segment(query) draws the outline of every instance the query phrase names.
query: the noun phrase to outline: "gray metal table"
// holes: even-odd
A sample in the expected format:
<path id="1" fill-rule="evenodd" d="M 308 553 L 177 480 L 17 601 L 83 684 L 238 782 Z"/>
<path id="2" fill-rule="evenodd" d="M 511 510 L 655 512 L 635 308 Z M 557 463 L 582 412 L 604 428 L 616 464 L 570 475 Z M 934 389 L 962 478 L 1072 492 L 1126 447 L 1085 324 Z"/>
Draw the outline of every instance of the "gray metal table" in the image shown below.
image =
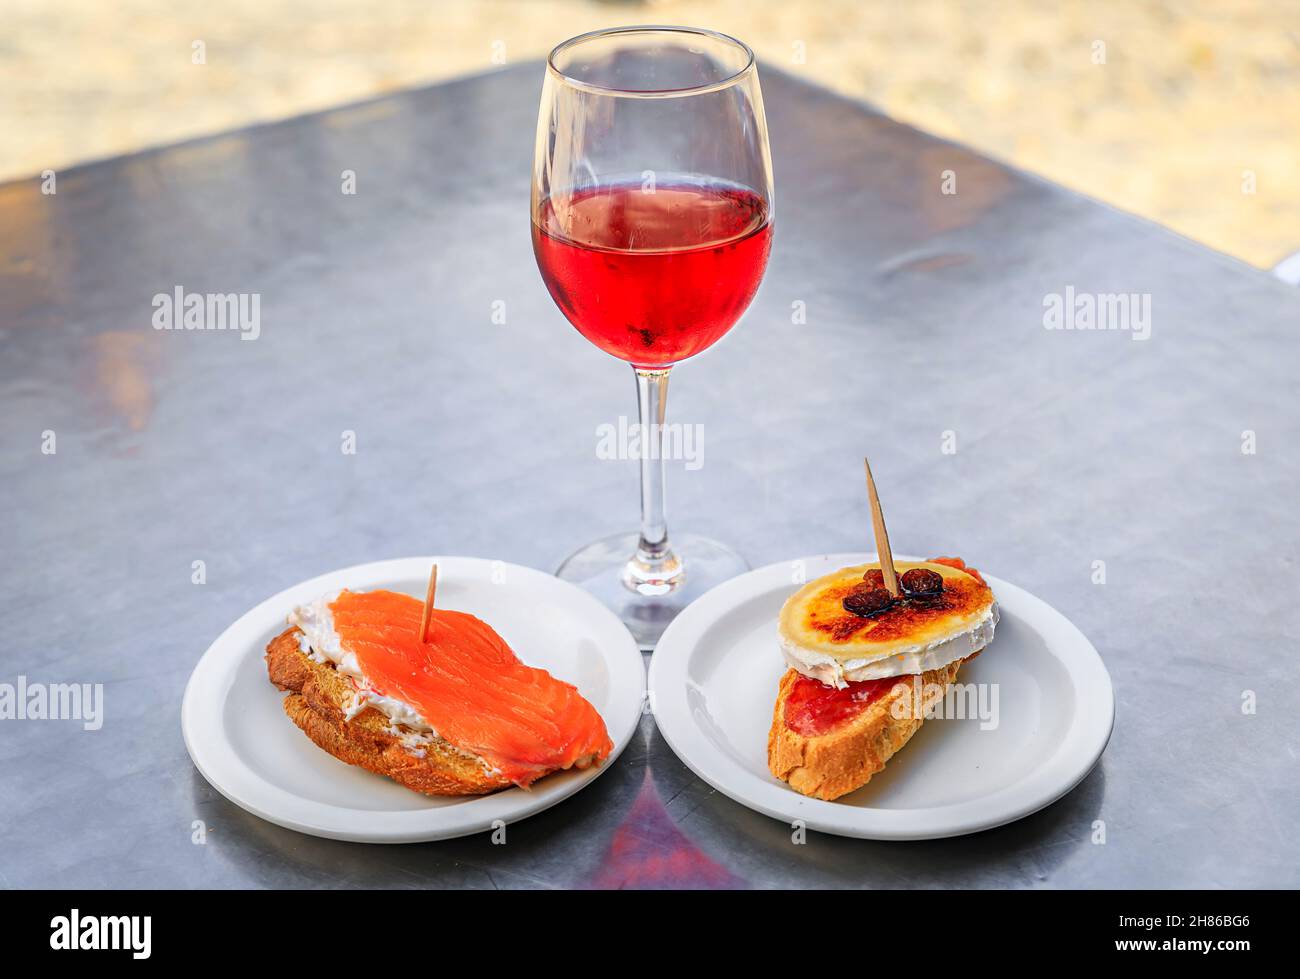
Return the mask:
<path id="1" fill-rule="evenodd" d="M 533 265 L 526 222 L 529 169 L 541 67 L 535 64 L 65 172 L 49 196 L 35 179 L 0 186 L 0 342 L 3 682 L 103 682 L 107 707 L 99 732 L 68 721 L 0 721 L 0 884 L 11 886 L 965 886 L 1024 887 L 1300 885 L 1300 739 L 1295 710 L 1298 565 L 1296 367 L 1300 362 L 1300 293 L 1236 261 L 769 70 L 764 74 L 778 185 L 775 251 L 760 298 L 730 338 L 678 371 L 669 415 L 706 426 L 704 468 L 670 470 L 670 517 L 740 546 L 753 564 L 866 546 L 859 457 L 868 449 L 889 501 L 894 546 L 915 553 L 958 552 L 1059 607 L 1096 642 L 1116 683 L 1118 725 L 1101 765 L 1067 798 L 1016 825 L 962 839 L 897 846 L 817 836 L 793 846 L 787 828 L 716 793 L 685 770 L 647 720 L 623 758 L 579 797 L 512 828 L 504 848 L 483 837 L 393 849 L 316 840 L 267 824 L 227 803 L 192 768 L 179 733 L 180 692 L 202 649 L 236 616 L 277 589 L 329 569 L 386 556 L 459 552 L 550 568 L 576 544 L 634 524 L 635 464 L 596 459 L 595 427 L 635 410 L 630 372 L 583 341 L 552 305 Z M 153 330 L 151 298 L 175 290 L 261 293 L 261 336 Z M 1152 332 L 1045 330 L 1044 300 L 1069 288 L 1081 293 L 1149 294 Z M 191 843 L 193 820 L 207 822 L 207 845 Z M 343 170 L 356 172 L 356 195 L 339 192 Z M 356 432 L 356 455 L 339 451 L 343 431 Z M 205 561 L 206 584 L 192 583 L 193 561 Z"/>

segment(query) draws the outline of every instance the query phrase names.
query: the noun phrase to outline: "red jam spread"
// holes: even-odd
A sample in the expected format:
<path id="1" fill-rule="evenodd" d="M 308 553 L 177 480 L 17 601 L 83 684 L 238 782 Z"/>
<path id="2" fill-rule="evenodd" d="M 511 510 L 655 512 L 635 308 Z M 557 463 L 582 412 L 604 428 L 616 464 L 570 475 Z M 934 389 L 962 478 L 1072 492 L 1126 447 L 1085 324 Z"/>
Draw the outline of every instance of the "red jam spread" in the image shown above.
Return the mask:
<path id="1" fill-rule="evenodd" d="M 795 681 L 786 700 L 784 715 L 786 726 L 797 734 L 809 737 L 823 735 L 857 716 L 886 694 L 897 684 L 908 681 L 910 677 L 893 676 L 880 679 L 851 682 L 844 689 L 830 686 L 800 674 Z"/>
<path id="2" fill-rule="evenodd" d="M 969 566 L 960 557 L 937 557 L 931 559 L 929 563 L 944 565 L 964 572 L 984 584 L 986 583 L 977 569 Z"/>

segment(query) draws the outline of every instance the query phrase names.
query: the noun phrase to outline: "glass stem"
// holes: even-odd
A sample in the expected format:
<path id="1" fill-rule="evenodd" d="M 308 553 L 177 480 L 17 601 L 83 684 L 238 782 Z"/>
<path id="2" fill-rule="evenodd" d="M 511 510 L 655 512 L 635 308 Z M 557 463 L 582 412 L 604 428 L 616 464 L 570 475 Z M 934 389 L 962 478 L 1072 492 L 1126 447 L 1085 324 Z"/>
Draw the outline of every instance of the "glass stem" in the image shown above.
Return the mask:
<path id="1" fill-rule="evenodd" d="M 639 445 L 641 500 L 641 522 L 637 550 L 623 572 L 624 585 L 643 594 L 663 594 L 674 589 L 683 579 L 683 566 L 669 545 L 665 509 L 665 463 L 663 452 L 667 393 L 670 369 L 634 369 L 637 380 L 640 433 Z"/>

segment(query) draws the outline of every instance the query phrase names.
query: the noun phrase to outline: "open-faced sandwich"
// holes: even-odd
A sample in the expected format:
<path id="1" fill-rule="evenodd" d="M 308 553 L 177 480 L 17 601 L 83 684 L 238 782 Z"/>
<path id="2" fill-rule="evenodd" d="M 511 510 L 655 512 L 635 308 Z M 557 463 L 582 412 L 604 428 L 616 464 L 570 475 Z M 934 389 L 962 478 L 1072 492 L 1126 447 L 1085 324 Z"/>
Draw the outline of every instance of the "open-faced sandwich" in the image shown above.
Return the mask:
<path id="1" fill-rule="evenodd" d="M 848 567 L 807 583 L 786 601 L 779 616 L 780 647 L 790 668 L 781 679 L 768 742 L 768 763 L 773 774 L 803 794 L 829 801 L 865 785 L 920 728 L 926 711 L 956 677 L 961 664 L 979 653 L 992 640 L 999 613 L 993 594 L 977 571 L 955 558 L 939 558 L 926 562 L 897 562 L 899 597 L 889 594 L 879 564 Z"/>
<path id="2" fill-rule="evenodd" d="M 801 586 L 783 605 L 778 624 L 781 651 L 790 669 L 781 678 L 768 740 L 768 762 L 771 773 L 802 794 L 825 800 L 835 799 L 866 784 L 919 729 L 927 712 L 955 679 L 962 663 L 978 654 L 992 640 L 999 613 L 992 591 L 979 573 L 958 558 L 938 558 L 925 562 L 894 562 L 869 464 L 866 475 L 879 562 L 840 569 Z"/>
<path id="3" fill-rule="evenodd" d="M 343 761 L 389 777 L 408 788 L 429 795 L 476 795 L 515 785 L 525 788 L 550 772 L 599 764 L 613 748 L 601 716 L 575 687 L 521 662 L 502 638 L 486 623 L 468 613 L 423 607 L 417 598 L 389 591 L 354 592 L 345 590 L 292 610 L 289 628 L 267 646 L 266 659 L 270 681 L 290 694 L 284 699 L 284 711 L 317 745 Z"/>

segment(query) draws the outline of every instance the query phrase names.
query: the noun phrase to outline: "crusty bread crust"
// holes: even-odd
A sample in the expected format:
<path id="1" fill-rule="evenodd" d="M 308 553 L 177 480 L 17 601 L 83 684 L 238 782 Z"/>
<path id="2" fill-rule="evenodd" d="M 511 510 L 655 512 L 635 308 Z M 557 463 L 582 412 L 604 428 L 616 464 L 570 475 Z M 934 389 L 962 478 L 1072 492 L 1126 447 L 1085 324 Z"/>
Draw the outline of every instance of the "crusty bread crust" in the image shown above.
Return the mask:
<path id="1" fill-rule="evenodd" d="M 458 750 L 438 739 L 412 750 L 393 731 L 388 717 L 369 706 L 348 720 L 345 712 L 353 697 L 352 685 L 329 664 L 312 661 L 299 647 L 300 630 L 292 626 L 269 643 L 265 657 L 271 683 L 291 693 L 284 701 L 284 711 L 314 743 L 338 759 L 392 779 L 410 789 L 431 796 L 477 795 L 493 792 L 512 784 L 501 775 L 492 773 L 478 757 Z"/>
<path id="2" fill-rule="evenodd" d="M 802 794 L 824 800 L 833 800 L 866 784 L 915 733 L 923 723 L 923 716 L 894 717 L 894 704 L 913 696 L 909 677 L 899 677 L 900 687 L 891 691 L 858 716 L 827 734 L 809 737 L 791 730 L 785 723 L 784 710 L 789 693 L 800 674 L 791 668 L 781 679 L 768 741 L 768 762 L 771 773 Z M 940 685 L 944 690 L 955 680 L 962 660 L 921 675 L 923 691 L 930 685 Z M 937 696 L 923 701 L 927 707 Z"/>

